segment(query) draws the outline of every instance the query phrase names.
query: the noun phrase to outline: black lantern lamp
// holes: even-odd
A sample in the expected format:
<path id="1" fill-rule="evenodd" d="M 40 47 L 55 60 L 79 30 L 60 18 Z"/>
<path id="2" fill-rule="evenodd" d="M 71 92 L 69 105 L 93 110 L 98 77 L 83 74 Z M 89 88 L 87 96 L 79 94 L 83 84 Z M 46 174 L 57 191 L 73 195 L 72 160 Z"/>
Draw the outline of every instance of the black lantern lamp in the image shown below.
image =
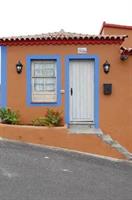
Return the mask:
<path id="1" fill-rule="evenodd" d="M 16 65 L 16 69 L 18 74 L 20 74 L 22 71 L 23 66 L 21 62 L 19 60 L 18 63 Z"/>
<path id="2" fill-rule="evenodd" d="M 124 54 L 121 54 L 120 58 L 123 62 L 124 61 L 128 59 L 128 55 Z"/>
<path id="3" fill-rule="evenodd" d="M 104 72 L 107 73 L 110 71 L 110 64 L 106 59 L 106 61 L 103 65 Z"/>

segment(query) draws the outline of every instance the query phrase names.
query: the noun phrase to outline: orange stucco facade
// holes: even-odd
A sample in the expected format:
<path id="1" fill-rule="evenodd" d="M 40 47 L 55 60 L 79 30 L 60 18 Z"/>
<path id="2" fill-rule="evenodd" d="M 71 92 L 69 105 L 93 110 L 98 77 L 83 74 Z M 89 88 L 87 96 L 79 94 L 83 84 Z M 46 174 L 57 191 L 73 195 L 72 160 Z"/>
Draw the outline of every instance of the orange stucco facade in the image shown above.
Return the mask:
<path id="1" fill-rule="evenodd" d="M 131 121 L 132 117 L 132 62 L 132 55 L 125 61 L 120 61 L 120 44 L 90 44 L 86 45 L 76 44 L 47 45 L 46 45 L 42 45 L 12 46 L 7 46 L 7 107 L 19 112 L 21 117 L 21 124 L 31 124 L 33 119 L 43 116 L 46 112 L 48 107 L 46 106 L 28 106 L 26 100 L 27 85 L 26 74 L 26 57 L 29 55 L 59 55 L 61 64 L 61 90 L 65 90 L 66 85 L 65 84 L 66 75 L 65 72 L 66 65 L 65 64 L 65 56 L 70 55 L 75 55 L 78 53 L 77 49 L 81 47 L 87 47 L 87 55 L 96 55 L 99 59 L 98 66 L 99 70 L 99 128 L 105 133 L 111 135 L 114 139 L 119 141 L 123 145 L 130 151 L 132 151 L 132 125 Z M 87 136 L 67 136 L 65 131 L 65 136 L 61 135 L 61 141 L 57 139 L 58 143 L 55 142 L 55 138 L 53 137 L 46 139 L 43 138 L 42 129 L 38 131 L 43 144 L 55 146 L 61 146 L 67 148 L 74 148 L 75 141 L 77 140 L 77 147 L 75 144 L 75 149 L 90 152 L 89 148 L 84 149 L 86 144 L 85 141 Z M 61 94 L 61 103 L 59 106 L 51 107 L 63 112 L 63 122 L 65 125 L 65 107 L 66 103 L 65 92 Z M 103 83 L 112 83 L 112 95 L 104 95 L 103 90 Z M 19 139 L 23 137 L 23 133 L 22 132 L 18 134 L 13 133 L 13 130 L 7 129 L 5 136 L 10 138 L 10 130 L 13 135 L 12 139 Z M 92 153 L 97 153 L 107 155 L 113 155 L 116 157 L 121 157 L 114 152 L 106 153 L 108 149 L 102 149 L 99 153 L 96 147 L 95 148 L 96 150 L 91 150 Z M 108 32 L 106 27 L 105 34 L 126 34 L 128 35 L 127 31 L 119 32 L 122 30 L 115 30 L 109 29 Z M 16 64 L 20 59 L 23 65 L 23 70 L 21 74 L 16 73 Z M 103 64 L 107 59 L 110 64 L 110 72 L 107 74 L 104 73 L 103 68 Z M 30 139 L 26 141 L 35 141 L 34 137 L 35 131 L 30 129 Z M 3 137 L 4 135 L 3 127 L 0 127 L 1 133 L 0 133 Z M 90 140 L 92 145 L 92 149 L 94 144 L 94 139 Z M 36 143 L 41 143 L 38 139 L 37 137 Z M 51 132 L 50 128 L 46 133 Z M 95 142 L 95 146 L 98 144 L 98 142 Z M 126 38 L 126 45 L 128 40 Z M 128 41 L 132 41 L 132 38 Z M 80 139 L 75 139 L 77 137 Z M 47 140 L 49 142 L 44 142 Z M 57 134 L 57 138 L 59 137 Z M 68 137 L 68 141 L 66 138 Z"/>
<path id="2" fill-rule="evenodd" d="M 99 58 L 99 121 L 99 126 L 103 131 L 107 133 L 112 134 L 112 136 L 119 135 L 123 137 L 127 137 L 129 142 L 131 137 L 132 123 L 131 124 L 132 112 L 131 106 L 132 98 L 132 87 L 131 89 L 132 81 L 131 75 L 132 71 L 131 64 L 132 60 L 131 56 L 125 63 L 120 60 L 120 54 L 119 45 L 106 45 L 85 45 L 88 50 L 88 54 L 93 55 L 97 55 Z M 77 49 L 81 45 L 60 45 L 56 46 L 48 45 L 42 46 L 13 46 L 7 47 L 7 106 L 19 111 L 21 116 L 21 122 L 25 124 L 30 124 L 32 120 L 45 114 L 47 107 L 28 107 L 26 104 L 26 55 L 52 55 L 57 54 L 61 56 L 61 89 L 65 89 L 65 64 L 64 60 L 66 55 L 72 54 L 77 54 Z M 103 93 L 103 83 L 112 83 L 113 87 L 113 91 L 111 95 L 105 96 Z M 15 66 L 19 58 L 23 64 L 23 71 L 21 75 L 17 75 Z M 103 71 L 103 63 L 107 60 L 110 62 L 111 66 L 110 72 L 106 75 Z M 58 110 L 65 112 L 65 94 L 61 94 L 61 106 L 55 107 Z"/>
<path id="3" fill-rule="evenodd" d="M 93 134 L 88 135 L 86 134 L 73 134 L 69 133 L 67 128 L 65 127 L 47 128 L 49 127 L 35 127 L 31 126 L 11 125 L 0 124 L 0 135 L 1 137 L 10 139 L 14 140 L 18 140 L 22 142 L 26 142 L 49 146 L 52 147 L 57 147 L 72 150 L 84 152 L 95 154 L 112 157 L 116 158 L 125 159 L 125 156 L 124 156 L 115 149 L 110 147 L 109 145 L 103 142 L 100 138 Z"/>

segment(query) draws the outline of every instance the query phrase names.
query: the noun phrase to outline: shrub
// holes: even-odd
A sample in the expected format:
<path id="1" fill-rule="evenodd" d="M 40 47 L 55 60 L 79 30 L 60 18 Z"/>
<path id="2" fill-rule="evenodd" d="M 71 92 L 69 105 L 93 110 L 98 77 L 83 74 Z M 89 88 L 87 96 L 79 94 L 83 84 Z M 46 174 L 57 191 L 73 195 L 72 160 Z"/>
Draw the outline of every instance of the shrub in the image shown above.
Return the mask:
<path id="1" fill-rule="evenodd" d="M 0 108 L 0 118 L 2 123 L 9 124 L 18 124 L 19 122 L 19 116 L 18 112 L 12 111 L 10 110 L 12 109 L 6 108 Z"/>
<path id="2" fill-rule="evenodd" d="M 48 109 L 47 114 L 45 116 L 45 125 L 50 126 L 60 126 L 62 121 L 61 112 L 55 111 L 51 109 Z"/>
<path id="3" fill-rule="evenodd" d="M 33 125 L 38 126 L 50 126 L 48 127 L 56 126 L 60 126 L 62 121 L 61 112 L 55 111 L 51 109 L 48 109 L 48 110 L 45 116 L 43 117 L 38 118 L 34 120 L 33 121 Z"/>
<path id="4" fill-rule="evenodd" d="M 38 118 L 32 121 L 33 125 L 36 126 L 45 126 L 45 118 L 43 117 L 39 117 L 41 118 Z"/>

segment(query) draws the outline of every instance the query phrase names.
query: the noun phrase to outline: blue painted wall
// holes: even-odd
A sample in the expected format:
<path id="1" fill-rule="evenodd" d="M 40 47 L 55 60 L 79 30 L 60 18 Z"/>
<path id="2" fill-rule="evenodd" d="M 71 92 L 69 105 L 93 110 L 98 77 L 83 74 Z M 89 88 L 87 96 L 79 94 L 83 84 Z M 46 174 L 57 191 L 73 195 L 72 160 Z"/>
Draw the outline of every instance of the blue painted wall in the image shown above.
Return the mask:
<path id="1" fill-rule="evenodd" d="M 1 46 L 1 81 L 0 96 L 0 107 L 6 107 L 7 103 L 7 48 L 3 46 Z"/>

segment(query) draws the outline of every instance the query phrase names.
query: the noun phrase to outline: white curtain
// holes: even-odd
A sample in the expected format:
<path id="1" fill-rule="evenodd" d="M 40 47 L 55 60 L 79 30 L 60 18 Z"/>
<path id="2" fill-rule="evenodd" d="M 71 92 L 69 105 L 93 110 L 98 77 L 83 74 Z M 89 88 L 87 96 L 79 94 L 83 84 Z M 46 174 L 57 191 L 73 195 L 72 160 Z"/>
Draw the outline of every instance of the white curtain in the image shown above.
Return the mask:
<path id="1" fill-rule="evenodd" d="M 56 101 L 56 83 L 57 79 L 56 74 L 56 61 L 33 61 L 32 64 L 32 98 L 33 102 L 34 100 L 39 102 L 41 101 L 45 102 L 50 101 L 48 102 Z"/>

